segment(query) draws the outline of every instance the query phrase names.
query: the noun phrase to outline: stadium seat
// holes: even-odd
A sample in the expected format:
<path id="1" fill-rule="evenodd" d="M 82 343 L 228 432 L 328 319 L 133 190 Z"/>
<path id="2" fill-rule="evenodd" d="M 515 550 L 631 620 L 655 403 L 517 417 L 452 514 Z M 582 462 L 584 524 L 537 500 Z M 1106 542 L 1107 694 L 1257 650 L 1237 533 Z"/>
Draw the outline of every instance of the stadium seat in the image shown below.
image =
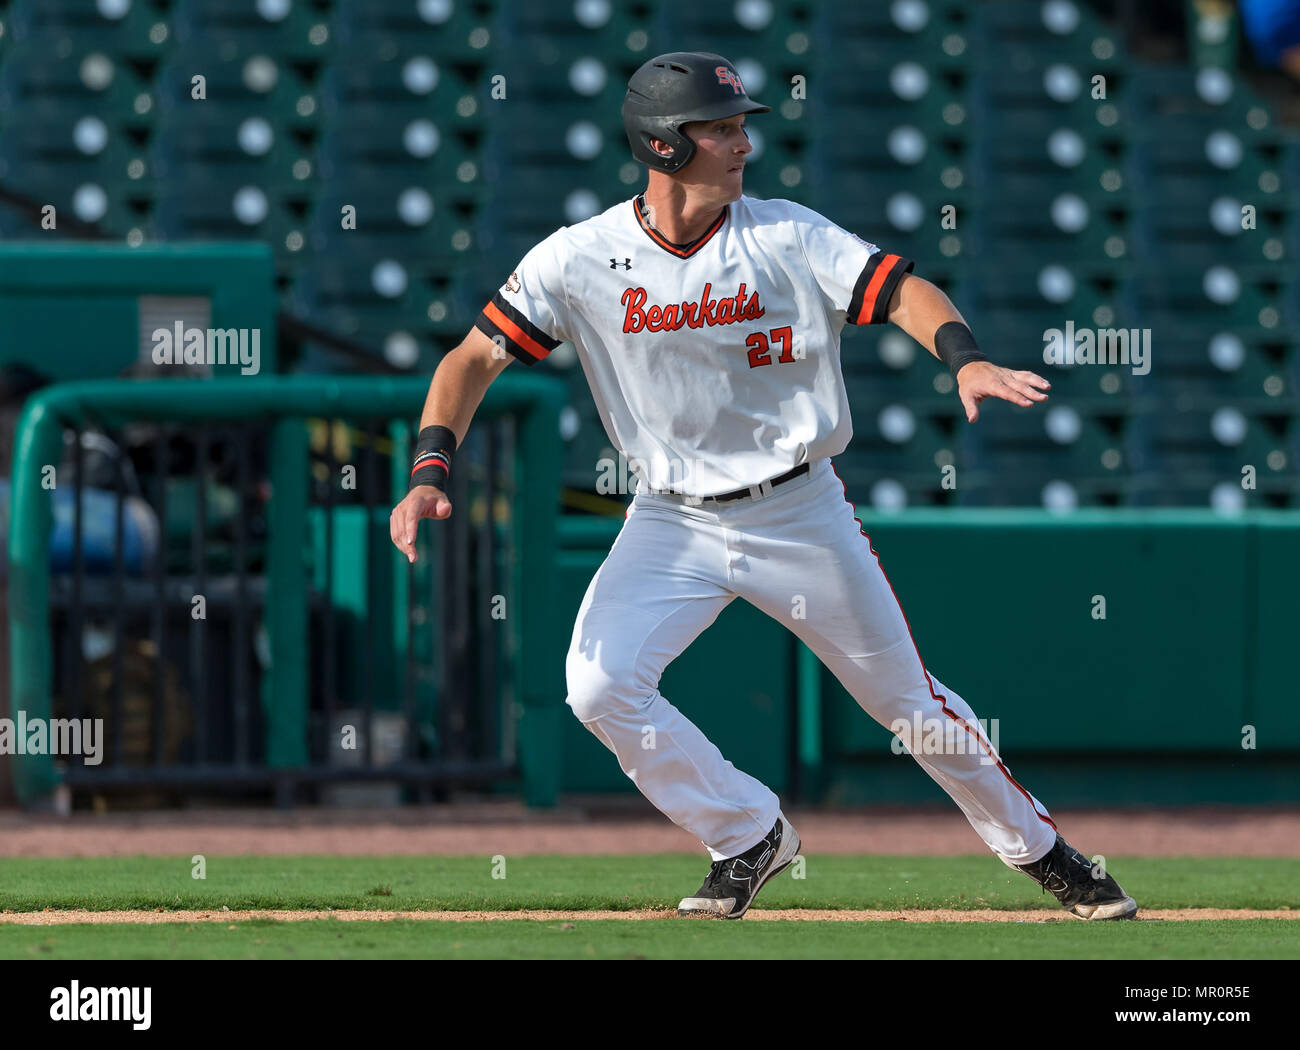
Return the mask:
<path id="1" fill-rule="evenodd" d="M 1112 57 L 1122 41 L 1115 38 L 1092 13 L 1088 4 L 1075 0 L 998 0 L 998 2 L 975 4 L 970 9 L 973 35 L 983 54 L 995 53 L 1001 49 L 1067 46 L 1076 52 L 1090 53 L 1093 57 L 1104 60 Z M 1105 41 L 1109 46 L 1098 47 L 1098 40 Z"/>
<path id="2" fill-rule="evenodd" d="M 969 134 L 970 124 L 964 94 L 922 62 L 910 59 L 898 59 L 891 62 L 867 65 L 855 62 L 834 64 L 823 73 L 815 74 L 812 86 L 820 98 L 826 101 L 825 111 L 847 113 L 868 111 L 897 124 L 910 124 L 943 131 L 946 135 L 964 137 Z"/>
<path id="3" fill-rule="evenodd" d="M 675 49 L 717 51 L 719 40 L 727 40 L 727 57 L 733 59 L 742 52 L 748 57 L 771 61 L 787 56 L 805 56 L 811 48 L 813 27 L 811 5 L 797 1 L 786 5 L 764 4 L 694 4 L 664 5 L 664 38 L 681 42 Z"/>
<path id="4" fill-rule="evenodd" d="M 164 114 L 193 113 L 196 101 L 192 96 L 192 78 L 199 72 L 205 77 L 205 106 L 244 116 L 260 115 L 268 121 L 306 128 L 314 126 L 319 117 L 319 104 L 314 94 L 292 66 L 263 52 L 250 52 L 223 56 L 202 45 L 172 49 L 156 80 L 159 111 Z"/>
<path id="5" fill-rule="evenodd" d="M 1134 212 L 1134 245 L 1141 257 L 1154 259 L 1170 257 L 1208 267 L 1218 262 L 1237 264 L 1281 262 L 1287 254 L 1286 230 L 1280 213 L 1251 204 L 1255 195 L 1211 191 L 1203 184 L 1184 192 L 1138 203 Z M 1255 213 L 1250 217 L 1253 229 L 1243 229 L 1243 204 L 1250 204 Z"/>
<path id="6" fill-rule="evenodd" d="M 15 0 L 7 26 L 18 45 L 54 46 L 53 54 L 65 54 L 101 51 L 118 59 L 157 59 L 171 39 L 167 21 L 153 5 L 143 0 L 120 0 L 110 3 L 99 0 Z"/>
<path id="7" fill-rule="evenodd" d="M 658 11 L 649 5 L 618 4 L 599 0 L 584 3 L 571 0 L 536 0 L 526 4 L 502 4 L 497 7 L 493 27 L 500 46 L 507 52 L 513 49 L 530 48 L 535 40 L 568 41 L 571 47 L 589 49 L 594 48 L 621 64 L 624 81 L 635 68 L 658 52 L 650 47 L 651 37 L 666 39 L 666 30 Z"/>
<path id="8" fill-rule="evenodd" d="M 968 185 L 969 172 L 963 154 L 926 134 L 913 124 L 891 124 L 875 131 L 823 140 L 814 150 L 808 189 L 821 201 L 839 200 L 851 205 L 853 195 L 843 189 L 844 185 L 857 183 L 860 193 L 873 186 L 885 186 L 897 191 L 907 190 L 925 198 L 946 191 L 955 192 Z"/>
<path id="9" fill-rule="evenodd" d="M 544 107 L 554 104 L 577 104 L 578 111 L 594 119 L 617 120 L 626 89 L 627 74 L 610 60 L 610 56 L 597 50 L 577 50 L 573 41 L 562 37 L 544 37 L 530 42 L 530 62 L 510 66 L 499 81 L 494 81 L 497 74 L 485 75 L 481 82 L 481 92 L 485 100 L 485 119 L 493 120 L 498 116 L 507 116 L 518 105 Z"/>
<path id="10" fill-rule="evenodd" d="M 1183 67 L 1171 68 L 1137 64 L 1126 76 L 1126 90 L 1136 112 L 1148 119 L 1163 122 L 1173 120 L 1203 125 L 1248 128 L 1252 109 L 1263 107 L 1253 91 L 1231 71 L 1217 68 L 1192 69 Z"/>
<path id="11" fill-rule="evenodd" d="M 996 123 L 973 143 L 974 166 L 978 178 L 987 180 L 988 190 L 996 192 L 1000 178 L 1011 176 L 1033 176 L 1048 185 L 1059 185 L 1068 178 L 1071 187 L 1109 187 L 1102 177 L 1119 166 L 1122 138 L 1117 131 L 1097 125 L 1078 125 L 1067 118 L 1048 113 L 1027 115 L 1013 123 Z"/>
<path id="12" fill-rule="evenodd" d="M 1017 127 L 1021 120 L 1050 121 L 1057 126 L 1115 128 L 1120 134 L 1128 100 L 1114 82 L 1106 81 L 1104 99 L 1094 99 L 1092 77 L 1097 75 L 1092 63 L 1061 61 L 1048 63 L 1035 53 L 1004 56 L 1003 60 L 975 74 L 971 80 L 972 107 L 984 126 L 994 123 Z"/>
<path id="13" fill-rule="evenodd" d="M 1095 196 L 1090 199 L 1076 190 L 1072 180 L 1047 182 L 1039 178 L 1020 175 L 1002 178 L 985 192 L 979 205 L 967 211 L 972 247 L 982 260 L 1003 257 L 1035 258 L 1060 257 L 1088 259 L 1122 259 L 1131 251 L 1131 236 L 1122 210 Z"/>
<path id="14" fill-rule="evenodd" d="M 391 57 L 377 63 L 368 51 L 330 64 L 321 79 L 321 102 L 330 117 L 344 117 L 358 108 L 382 107 L 395 110 L 392 120 L 412 119 L 418 116 L 433 120 L 448 131 L 457 128 L 474 129 L 484 120 L 484 107 L 473 86 L 463 78 L 454 66 L 444 61 L 430 49 L 408 46 L 392 48 Z"/>
<path id="15" fill-rule="evenodd" d="M 202 179 L 200 169 L 182 182 L 165 182 L 155 202 L 149 226 L 151 240 L 256 240 L 269 242 L 279 264 L 286 265 L 306 248 L 304 224 L 284 205 L 253 182 Z"/>
<path id="16" fill-rule="evenodd" d="M 1073 505 L 1091 505 L 1119 500 L 1125 464 L 1122 442 L 1096 419 L 1085 415 L 1070 403 L 1049 401 L 1029 409 L 990 400 L 981 406 L 979 424 L 960 429 L 960 459 L 967 482 L 960 501 L 967 505 L 1022 505 L 1066 509 Z"/>
<path id="17" fill-rule="evenodd" d="M 305 0 L 266 0 L 255 4 L 242 0 L 177 0 L 173 13 L 173 26 L 178 42 L 185 45 L 200 45 L 240 53 L 263 51 L 279 58 L 302 60 L 322 60 L 331 48 L 331 36 L 326 19 Z"/>
<path id="18" fill-rule="evenodd" d="M 930 71 L 961 69 L 971 60 L 970 41 L 966 26 L 953 17 L 959 5 L 928 0 L 905 0 L 901 3 L 879 4 L 857 4 L 830 2 L 821 4 L 823 19 L 816 46 L 834 49 L 842 63 L 850 67 L 871 67 L 903 61 L 922 61 Z"/>
<path id="19" fill-rule="evenodd" d="M 1236 328 L 1262 324 L 1265 328 L 1276 328 L 1280 321 L 1280 302 L 1255 279 L 1249 268 L 1218 263 L 1207 266 L 1187 266 L 1167 260 L 1162 267 L 1143 267 L 1135 273 L 1130 289 L 1134 314 L 1145 319 L 1145 326 L 1158 330 L 1165 324 L 1180 326 L 1195 325 L 1203 331 L 1214 331 L 1225 325 Z"/>
<path id="20" fill-rule="evenodd" d="M 413 107 L 405 114 L 393 113 L 392 107 L 376 106 L 356 109 L 325 122 L 317 152 L 323 181 L 349 180 L 360 181 L 370 177 L 399 179 L 424 187 L 444 202 L 472 206 L 481 199 L 485 190 L 481 160 L 454 134 L 444 134 L 436 123 Z"/>
<path id="21" fill-rule="evenodd" d="M 56 167 L 67 168 L 69 177 L 116 186 L 144 177 L 142 153 L 120 129 L 111 128 L 88 107 L 80 111 L 58 106 L 33 106 L 19 109 L 0 118 L 0 177 L 16 189 L 40 190 L 27 168 L 37 164 L 43 172 Z"/>
<path id="22" fill-rule="evenodd" d="M 182 189 L 186 179 L 201 178 L 236 186 L 252 183 L 274 196 L 307 197 L 315 174 L 313 163 L 283 125 L 259 117 L 203 107 L 197 102 L 192 110 L 176 112 L 160 120 L 149 157 L 154 176 Z"/>
<path id="23" fill-rule="evenodd" d="M 383 38 L 421 47 L 437 48 L 439 52 L 463 62 L 480 53 L 485 57 L 492 51 L 491 19 L 482 13 L 481 6 L 465 0 L 336 0 L 333 24 L 336 42 L 340 50 L 360 49 L 362 44 Z"/>
<path id="24" fill-rule="evenodd" d="M 1252 416 L 1291 412 L 1295 403 L 1295 377 L 1288 368 L 1288 349 L 1285 339 L 1271 338 L 1257 326 L 1238 330 L 1185 325 L 1179 327 L 1161 326 L 1153 353 L 1154 367 L 1146 374 L 1133 376 L 1132 384 L 1136 408 L 1146 411 L 1209 411 L 1227 401 Z"/>
<path id="25" fill-rule="evenodd" d="M 330 184 L 314 203 L 310 225 L 309 245 L 316 254 L 345 254 L 359 260 L 392 257 L 426 266 L 432 271 L 449 272 L 465 259 L 469 244 L 468 224 L 453 209 L 440 207 L 437 197 L 423 186 L 385 174 L 368 183 L 346 178 Z M 355 227 L 343 228 L 344 206 L 355 208 Z"/>
<path id="26" fill-rule="evenodd" d="M 1134 472 L 1149 474 L 1165 473 L 1172 477 L 1210 475 L 1239 480 L 1242 466 L 1254 464 L 1261 475 L 1268 473 L 1270 454 L 1285 448 L 1286 438 L 1273 432 L 1267 424 L 1250 415 L 1239 406 L 1221 400 L 1216 406 L 1197 409 L 1185 407 L 1180 411 L 1168 411 L 1168 406 L 1162 405 L 1161 410 L 1134 413 L 1127 431 L 1127 448 Z"/>
<path id="27" fill-rule="evenodd" d="M 9 178 L 6 168 L 0 168 L 0 180 L 12 189 L 22 192 L 43 204 L 55 205 L 57 216 L 72 217 L 96 227 L 103 233 L 123 235 L 138 225 L 144 204 L 150 196 L 148 179 L 137 183 L 114 179 L 99 179 L 96 172 L 84 165 L 48 165 L 24 161 L 19 178 Z M 37 220 L 25 219 L 13 211 L 7 223 L 16 236 L 49 235 L 40 232 Z"/>
<path id="28" fill-rule="evenodd" d="M 1247 140 L 1239 130 L 1215 125 L 1141 130 L 1130 137 L 1127 170 L 1135 192 L 1150 200 L 1180 188 L 1201 193 L 1235 193 L 1268 199 L 1278 194 L 1282 185 L 1280 159 L 1270 141 L 1254 143 Z"/>
<path id="29" fill-rule="evenodd" d="M 44 36 L 13 50 L 0 65 L 0 109 L 11 114 L 39 106 L 60 109 L 79 116 L 91 111 L 111 127 L 145 127 L 154 120 L 154 100 L 146 85 L 128 64 L 96 50 L 75 54 L 56 39 Z"/>
<path id="30" fill-rule="evenodd" d="M 439 306 L 448 311 L 457 290 L 450 287 L 439 287 L 419 278 L 399 259 L 360 261 L 349 259 L 310 257 L 298 271 L 290 290 L 289 301 L 300 316 L 331 331 L 355 339 L 364 338 L 367 345 L 382 353 L 392 333 L 406 333 L 421 345 L 427 344 L 434 333 L 433 307 Z"/>

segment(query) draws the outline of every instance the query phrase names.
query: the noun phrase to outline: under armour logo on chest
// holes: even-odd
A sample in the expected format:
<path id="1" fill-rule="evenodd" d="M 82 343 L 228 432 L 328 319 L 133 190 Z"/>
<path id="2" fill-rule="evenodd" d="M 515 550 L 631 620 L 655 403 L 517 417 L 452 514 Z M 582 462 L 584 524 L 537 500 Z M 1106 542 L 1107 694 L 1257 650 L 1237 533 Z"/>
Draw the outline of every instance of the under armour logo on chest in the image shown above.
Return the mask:
<path id="1" fill-rule="evenodd" d="M 621 264 L 625 270 L 630 270 L 631 261 L 629 257 L 625 257 L 624 261 L 620 264 L 616 258 L 610 258 L 610 268 L 615 269 Z"/>

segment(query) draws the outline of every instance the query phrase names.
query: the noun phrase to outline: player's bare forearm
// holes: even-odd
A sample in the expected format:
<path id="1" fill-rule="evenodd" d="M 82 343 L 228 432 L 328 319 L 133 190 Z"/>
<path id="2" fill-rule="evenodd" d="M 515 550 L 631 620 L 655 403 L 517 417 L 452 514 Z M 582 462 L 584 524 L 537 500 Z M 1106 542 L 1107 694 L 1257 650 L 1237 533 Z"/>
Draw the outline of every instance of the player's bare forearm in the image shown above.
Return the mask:
<path id="1" fill-rule="evenodd" d="M 478 329 L 473 329 L 462 342 L 441 361 L 432 378 L 421 417 L 420 430 L 431 427 L 445 427 L 453 433 L 457 447 L 463 442 L 473 416 L 489 386 L 510 361 L 510 357 Z M 414 543 L 419 521 L 423 518 L 441 519 L 451 515 L 452 505 L 445 492 L 433 484 L 416 484 L 390 515 L 390 536 L 393 542 L 413 563 L 416 559 Z"/>
<path id="2" fill-rule="evenodd" d="M 936 336 L 944 325 L 955 323 L 968 329 L 960 335 L 969 340 L 969 329 L 960 313 L 942 290 L 922 278 L 908 273 L 898 282 L 890 301 L 888 319 L 917 341 L 939 359 L 945 360 L 937 345 Z M 970 422 L 978 420 L 978 403 L 988 397 L 996 397 L 1026 407 L 1046 399 L 1050 383 L 1034 372 L 1004 368 L 986 360 L 973 360 L 957 368 L 956 376 L 958 393 Z"/>
<path id="3" fill-rule="evenodd" d="M 943 324 L 953 321 L 965 324 L 964 318 L 942 290 L 930 282 L 913 274 L 907 274 L 898 282 L 890 301 L 888 319 L 937 357 L 934 335 Z"/>
<path id="4" fill-rule="evenodd" d="M 473 416 L 488 388 L 512 358 L 476 327 L 439 364 L 431 381 L 420 421 L 420 430 L 432 426 L 445 426 L 454 432 L 458 444 L 463 442 Z"/>

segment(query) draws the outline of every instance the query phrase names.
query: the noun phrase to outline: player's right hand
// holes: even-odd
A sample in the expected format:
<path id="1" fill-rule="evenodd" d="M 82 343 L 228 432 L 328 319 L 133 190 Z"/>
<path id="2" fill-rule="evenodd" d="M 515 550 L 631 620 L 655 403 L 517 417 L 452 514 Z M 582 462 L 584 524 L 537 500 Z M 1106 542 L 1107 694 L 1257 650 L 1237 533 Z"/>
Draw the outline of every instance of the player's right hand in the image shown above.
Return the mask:
<path id="1" fill-rule="evenodd" d="M 407 556 L 411 564 L 417 560 L 414 544 L 419 521 L 423 518 L 443 519 L 449 517 L 452 511 L 450 500 L 442 490 L 432 485 L 420 485 L 411 490 L 407 495 L 394 509 L 390 517 L 390 536 L 394 544 Z"/>

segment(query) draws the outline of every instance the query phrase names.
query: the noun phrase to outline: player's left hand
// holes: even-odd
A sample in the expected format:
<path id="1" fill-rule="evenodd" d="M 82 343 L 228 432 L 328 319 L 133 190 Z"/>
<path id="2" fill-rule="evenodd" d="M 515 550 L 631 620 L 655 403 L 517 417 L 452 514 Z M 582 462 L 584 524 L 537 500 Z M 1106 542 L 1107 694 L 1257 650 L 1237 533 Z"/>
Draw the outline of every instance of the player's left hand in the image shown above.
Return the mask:
<path id="1" fill-rule="evenodd" d="M 1050 382 L 1030 371 L 1017 371 L 1001 367 L 986 361 L 973 361 L 961 367 L 956 377 L 960 399 L 966 411 L 968 421 L 974 423 L 979 418 L 978 403 L 988 397 L 996 397 L 1024 407 L 1046 400 L 1048 395 L 1042 391 L 1050 389 Z"/>

